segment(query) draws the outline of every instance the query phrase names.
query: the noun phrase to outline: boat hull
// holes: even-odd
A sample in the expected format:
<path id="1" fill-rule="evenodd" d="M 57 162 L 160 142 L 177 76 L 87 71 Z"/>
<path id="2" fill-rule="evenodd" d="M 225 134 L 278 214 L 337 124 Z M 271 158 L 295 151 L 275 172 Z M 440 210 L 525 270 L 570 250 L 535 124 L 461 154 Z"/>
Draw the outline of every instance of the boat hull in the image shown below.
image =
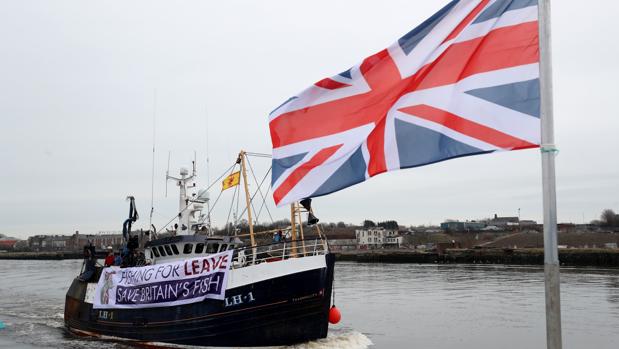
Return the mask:
<path id="1" fill-rule="evenodd" d="M 334 263 L 334 256 L 328 253 L 325 257 L 325 267 L 288 274 L 233 288 L 227 289 L 225 301 L 208 299 L 201 302 L 170 307 L 135 309 L 93 309 L 92 304 L 86 301 L 87 284 L 76 279 L 67 293 L 65 307 L 65 324 L 70 331 L 79 334 L 116 337 L 143 342 L 158 342 L 205 346 L 269 346 L 293 344 L 326 337 L 328 329 L 328 317 L 332 287 Z"/>

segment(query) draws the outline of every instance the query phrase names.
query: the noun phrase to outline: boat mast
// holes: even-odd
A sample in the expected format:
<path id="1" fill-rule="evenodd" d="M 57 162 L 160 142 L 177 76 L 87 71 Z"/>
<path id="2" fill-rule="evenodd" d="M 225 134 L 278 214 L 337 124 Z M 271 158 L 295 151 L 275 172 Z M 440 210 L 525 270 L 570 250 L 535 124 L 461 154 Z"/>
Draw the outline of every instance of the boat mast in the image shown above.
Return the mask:
<path id="1" fill-rule="evenodd" d="M 292 247 L 291 249 L 292 253 L 292 257 L 297 257 L 297 246 L 296 239 L 297 241 L 296 226 L 296 211 L 295 207 L 297 202 L 293 202 L 291 205 L 291 243 Z"/>
<path id="2" fill-rule="evenodd" d="M 194 180 L 196 176 L 195 159 L 192 163 L 193 167 L 192 174 L 189 176 L 189 171 L 185 168 L 180 168 L 180 178 L 171 176 L 167 174 L 166 176 L 166 180 L 175 180 L 179 188 L 179 210 L 178 217 L 179 223 L 175 230 L 175 234 L 178 235 L 185 231 L 189 234 L 191 230 L 190 219 L 191 212 L 188 206 L 192 204 L 187 194 L 188 183 Z M 195 187 L 195 182 L 194 184 L 190 187 Z"/>
<path id="3" fill-rule="evenodd" d="M 251 201 L 248 186 L 247 176 L 246 171 L 246 159 L 245 161 L 246 151 L 241 150 L 239 154 L 239 158 L 241 163 L 241 169 L 243 178 L 246 200 L 246 204 L 248 216 L 249 230 L 251 243 L 252 247 L 256 246 L 255 238 L 254 237 L 253 224 L 251 206 Z"/>

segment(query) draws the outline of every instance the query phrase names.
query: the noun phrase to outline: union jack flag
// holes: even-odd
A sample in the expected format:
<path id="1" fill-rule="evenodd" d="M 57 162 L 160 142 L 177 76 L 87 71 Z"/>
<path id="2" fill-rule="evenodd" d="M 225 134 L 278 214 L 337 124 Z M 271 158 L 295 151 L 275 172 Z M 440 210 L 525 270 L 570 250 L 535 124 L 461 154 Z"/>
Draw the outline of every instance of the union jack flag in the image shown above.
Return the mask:
<path id="1" fill-rule="evenodd" d="M 386 49 L 366 58 L 359 64 L 337 75 L 321 80 L 284 103 L 271 113 L 269 123 L 273 147 L 272 186 L 275 203 L 279 206 L 304 198 L 324 195 L 358 183 L 383 172 L 420 166 L 458 157 L 494 152 L 538 147 L 540 143 L 540 111 L 538 17 L 537 0 L 461 0 L 452 2 Z"/>

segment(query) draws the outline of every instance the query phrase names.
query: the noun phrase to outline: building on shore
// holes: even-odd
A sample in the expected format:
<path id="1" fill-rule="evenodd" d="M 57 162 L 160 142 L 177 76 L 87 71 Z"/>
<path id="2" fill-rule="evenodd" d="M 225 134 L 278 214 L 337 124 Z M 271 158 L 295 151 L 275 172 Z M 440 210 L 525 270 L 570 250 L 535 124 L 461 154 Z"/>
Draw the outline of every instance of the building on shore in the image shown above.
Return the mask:
<path id="1" fill-rule="evenodd" d="M 442 232 L 464 232 L 471 231 L 469 232 L 488 231 L 511 231 L 525 227 L 529 229 L 536 229 L 538 226 L 537 222 L 533 220 L 520 220 L 519 217 L 501 217 L 495 214 L 493 218 L 481 220 L 464 221 L 454 220 L 447 220 L 440 225 Z"/>
<path id="2" fill-rule="evenodd" d="M 482 222 L 471 221 L 467 221 L 463 222 L 456 220 L 447 220 L 440 224 L 441 230 L 444 231 L 460 232 L 471 231 L 479 231 L 486 227 L 486 224 Z"/>
<path id="3" fill-rule="evenodd" d="M 72 250 L 70 240 L 72 236 L 60 235 L 36 235 L 28 238 L 28 246 L 31 250 L 39 252 L 40 251 L 61 251 Z"/>
<path id="4" fill-rule="evenodd" d="M 356 242 L 359 249 L 367 249 L 390 248 L 400 248 L 404 239 L 397 230 L 388 230 L 381 227 L 373 227 L 375 228 L 363 229 L 359 229 L 355 230 Z"/>
<path id="5" fill-rule="evenodd" d="M 72 235 L 37 235 L 29 237 L 27 245 L 30 250 L 35 251 L 79 251 L 91 242 L 96 249 L 103 250 L 107 248 L 105 247 L 111 246 L 116 250 L 122 246 L 124 240 L 121 232 L 103 232 L 99 234 L 80 234 L 78 230 Z"/>
<path id="6" fill-rule="evenodd" d="M 5 236 L 0 234 L 0 251 L 9 251 L 14 249 L 14 247 L 20 240 L 16 238 L 12 237 Z"/>
<path id="7" fill-rule="evenodd" d="M 329 243 L 329 248 L 333 251 L 340 251 L 353 250 L 357 249 L 357 243 L 355 237 L 355 233 L 351 229 L 345 228 L 340 228 L 334 227 L 329 229 L 324 232 L 328 239 Z M 312 236 L 309 233 L 304 236 L 307 238 Z"/>
<path id="8" fill-rule="evenodd" d="M 335 251 L 340 251 L 355 250 L 358 248 L 356 239 L 330 239 L 329 242 L 329 246 L 330 250 Z"/>
<path id="9" fill-rule="evenodd" d="M 110 245 L 114 250 L 118 250 L 122 245 L 124 241 L 123 236 L 121 232 L 101 232 L 98 234 L 81 234 L 77 230 L 71 237 L 72 250 L 79 250 L 89 243 L 92 243 L 95 248 L 103 250 Z"/>
<path id="10" fill-rule="evenodd" d="M 511 217 L 507 216 L 505 217 L 501 217 L 494 213 L 494 217 L 486 222 L 487 225 L 491 225 L 496 226 L 502 228 L 515 227 L 519 226 L 520 219 L 516 216 L 517 217 Z"/>
<path id="11" fill-rule="evenodd" d="M 383 248 L 399 248 L 402 246 L 403 240 L 403 236 L 399 235 L 395 235 L 397 236 L 388 236 L 384 238 L 384 241 Z"/>
<path id="12" fill-rule="evenodd" d="M 538 225 L 536 221 L 532 220 L 520 220 L 519 223 L 520 226 L 523 227 L 535 227 Z"/>

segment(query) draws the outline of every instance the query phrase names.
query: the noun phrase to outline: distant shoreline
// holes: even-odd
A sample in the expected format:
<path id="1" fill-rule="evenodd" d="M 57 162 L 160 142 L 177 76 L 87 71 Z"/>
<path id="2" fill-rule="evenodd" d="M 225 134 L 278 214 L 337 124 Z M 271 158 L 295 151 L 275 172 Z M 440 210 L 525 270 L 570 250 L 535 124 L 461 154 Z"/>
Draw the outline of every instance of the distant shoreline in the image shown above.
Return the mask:
<path id="1" fill-rule="evenodd" d="M 0 253 L 0 260 L 54 260 L 77 259 L 83 259 L 84 257 L 83 252 L 62 251 L 60 252 L 4 252 Z M 97 253 L 97 257 L 101 258 L 105 258 L 105 252 Z"/>
<path id="2" fill-rule="evenodd" d="M 430 264 L 497 264 L 520 265 L 543 265 L 544 261 L 543 249 L 449 249 L 440 254 L 435 252 L 419 252 L 408 250 L 365 250 L 341 251 L 335 252 L 337 261 L 349 261 L 369 263 L 407 263 Z M 560 249 L 559 254 L 559 259 L 562 266 L 588 266 L 619 267 L 619 249 Z"/>
<path id="3" fill-rule="evenodd" d="M 449 249 L 440 254 L 435 252 L 421 252 L 410 250 L 395 249 L 335 251 L 336 261 L 349 261 L 365 263 L 404 263 L 427 264 L 497 264 L 520 265 L 543 265 L 543 249 Z M 619 249 L 562 249 L 558 252 L 561 265 L 568 266 L 586 266 L 619 267 Z M 50 260 L 83 259 L 83 254 L 78 252 L 5 252 L 0 254 L 0 260 Z M 98 257 L 103 258 L 103 253 Z"/>

